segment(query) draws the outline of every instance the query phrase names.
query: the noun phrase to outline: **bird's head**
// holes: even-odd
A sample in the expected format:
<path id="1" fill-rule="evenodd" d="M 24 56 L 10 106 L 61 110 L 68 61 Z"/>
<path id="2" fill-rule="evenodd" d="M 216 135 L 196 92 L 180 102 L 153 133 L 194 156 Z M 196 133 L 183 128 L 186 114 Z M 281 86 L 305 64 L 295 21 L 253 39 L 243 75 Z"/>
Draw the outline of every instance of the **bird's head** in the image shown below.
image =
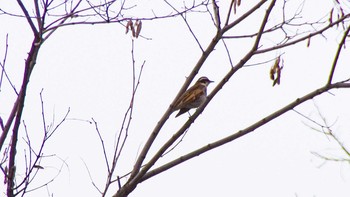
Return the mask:
<path id="1" fill-rule="evenodd" d="M 199 84 L 199 83 L 204 85 L 207 86 L 211 83 L 215 81 L 212 81 L 207 78 L 208 77 L 203 76 L 199 78 L 196 83 Z"/>

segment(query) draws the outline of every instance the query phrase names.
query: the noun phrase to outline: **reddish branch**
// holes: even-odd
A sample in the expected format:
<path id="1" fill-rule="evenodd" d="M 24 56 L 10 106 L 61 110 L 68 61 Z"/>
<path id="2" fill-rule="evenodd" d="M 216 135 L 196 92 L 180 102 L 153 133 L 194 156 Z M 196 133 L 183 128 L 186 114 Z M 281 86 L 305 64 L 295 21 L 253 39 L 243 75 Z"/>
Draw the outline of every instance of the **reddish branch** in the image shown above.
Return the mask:
<path id="1" fill-rule="evenodd" d="M 40 38 L 36 37 L 33 41 L 32 46 L 25 63 L 25 70 L 23 79 L 21 89 L 19 93 L 18 98 L 14 107 L 16 110 L 15 115 L 16 113 L 12 134 L 10 149 L 9 163 L 8 166 L 9 170 L 7 178 L 8 182 L 7 187 L 7 195 L 10 197 L 14 196 L 13 189 L 14 186 L 15 172 L 16 167 L 15 164 L 16 151 L 18 136 L 19 127 L 21 122 L 22 113 L 24 108 L 24 103 L 28 84 L 31 73 L 36 62 L 37 55 L 40 47 Z M 5 135 L 4 135 L 6 139 L 7 132 Z"/>

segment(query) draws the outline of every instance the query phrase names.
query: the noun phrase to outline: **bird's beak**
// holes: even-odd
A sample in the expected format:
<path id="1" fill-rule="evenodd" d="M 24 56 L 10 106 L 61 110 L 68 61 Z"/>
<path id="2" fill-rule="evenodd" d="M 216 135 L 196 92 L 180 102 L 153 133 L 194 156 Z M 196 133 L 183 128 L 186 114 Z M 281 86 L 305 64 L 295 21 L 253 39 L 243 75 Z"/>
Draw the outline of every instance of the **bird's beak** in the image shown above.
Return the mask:
<path id="1" fill-rule="evenodd" d="M 213 83 L 215 81 L 209 81 L 209 83 Z"/>

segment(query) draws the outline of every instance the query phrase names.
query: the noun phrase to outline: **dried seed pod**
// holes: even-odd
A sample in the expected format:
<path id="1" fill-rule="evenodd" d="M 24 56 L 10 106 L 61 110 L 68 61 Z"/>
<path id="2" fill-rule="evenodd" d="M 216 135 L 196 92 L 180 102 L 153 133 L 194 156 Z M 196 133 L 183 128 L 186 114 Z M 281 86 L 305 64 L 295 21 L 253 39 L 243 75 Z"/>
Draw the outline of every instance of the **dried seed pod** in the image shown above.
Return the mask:
<path id="1" fill-rule="evenodd" d="M 237 9 L 238 5 L 239 7 L 241 3 L 241 0 L 233 0 L 233 4 L 234 2 L 233 6 L 234 10 L 234 14 L 236 14 Z"/>
<path id="2" fill-rule="evenodd" d="M 132 36 L 135 37 L 135 29 L 133 24 L 132 26 L 131 24 L 130 29 L 132 33 Z"/>
<path id="3" fill-rule="evenodd" d="M 45 168 L 39 165 L 34 165 L 33 168 L 42 169 L 43 169 Z"/>
<path id="4" fill-rule="evenodd" d="M 273 85 L 274 87 L 277 83 L 279 86 L 280 82 L 281 76 L 281 71 L 283 67 L 283 60 L 281 60 L 280 55 L 275 61 L 274 65 L 271 67 L 270 72 L 270 79 L 273 80 Z"/>
<path id="5" fill-rule="evenodd" d="M 136 29 L 136 35 L 135 35 L 136 37 L 137 39 L 141 31 L 142 25 L 142 21 L 141 20 L 137 20 L 135 23 Z"/>
<path id="6" fill-rule="evenodd" d="M 126 26 L 126 35 L 129 31 L 129 29 L 131 29 L 133 25 L 133 24 L 132 20 L 129 20 Z"/>

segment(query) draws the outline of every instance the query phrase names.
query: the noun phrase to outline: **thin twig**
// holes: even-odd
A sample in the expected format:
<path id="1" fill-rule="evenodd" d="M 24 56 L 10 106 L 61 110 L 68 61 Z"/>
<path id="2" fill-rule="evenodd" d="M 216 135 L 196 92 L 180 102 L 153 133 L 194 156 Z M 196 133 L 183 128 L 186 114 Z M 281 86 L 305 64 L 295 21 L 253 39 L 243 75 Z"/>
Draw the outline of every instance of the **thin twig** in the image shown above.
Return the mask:
<path id="1" fill-rule="evenodd" d="M 187 133 L 188 129 L 183 133 L 183 134 L 179 141 L 175 144 L 174 145 L 174 146 L 169 148 L 168 151 L 164 152 L 164 154 L 160 157 L 163 157 L 175 149 L 183 140 Z"/>
<path id="2" fill-rule="evenodd" d="M 102 148 L 105 161 L 105 162 L 107 169 L 108 173 L 111 173 L 107 153 L 103 138 L 102 137 L 100 132 L 98 126 L 97 122 L 92 118 L 92 122 L 93 121 L 95 126 L 95 130 L 97 133 L 99 137 L 100 143 L 101 141 L 101 146 Z"/>
<path id="3" fill-rule="evenodd" d="M 233 5 L 235 0 L 231 0 L 231 1 L 228 11 L 226 19 L 225 26 L 227 26 L 229 22 L 231 13 L 232 13 Z"/>
<path id="4" fill-rule="evenodd" d="M 341 51 L 344 46 L 345 48 L 345 43 L 349 33 L 350 29 L 350 24 L 345 31 L 341 41 L 340 42 L 338 46 L 338 48 L 332 64 L 331 70 L 329 74 L 329 78 L 328 79 L 327 84 L 331 84 L 332 82 L 332 81 L 336 67 Z"/>
<path id="5" fill-rule="evenodd" d="M 9 83 L 16 94 L 17 96 L 18 94 L 18 93 L 14 85 L 8 75 L 5 68 L 6 62 L 8 51 L 8 45 L 9 47 L 8 40 L 8 34 L 6 34 L 5 44 L 5 48 L 4 57 L 2 63 L 0 61 L 0 65 L 2 69 L 0 79 L 0 93 L 1 91 L 1 87 L 3 83 L 3 76 L 5 75 L 6 78 Z"/>
<path id="6" fill-rule="evenodd" d="M 309 39 L 312 37 L 319 35 L 322 35 L 322 33 L 331 28 L 341 23 L 346 19 L 350 17 L 350 14 L 348 14 L 336 21 L 327 25 L 319 30 L 311 33 L 310 34 L 294 40 L 283 44 L 263 49 L 261 49 L 255 52 L 255 54 L 260 54 L 272 51 L 290 46 L 301 42 Z"/>
<path id="7" fill-rule="evenodd" d="M 88 167 L 85 161 L 82 160 L 87 171 L 91 182 L 92 184 L 95 188 L 100 194 L 104 194 L 103 193 L 98 187 L 93 180 L 92 176 Z"/>
<path id="8" fill-rule="evenodd" d="M 170 6 L 173 10 L 177 12 L 177 14 L 181 16 L 186 25 L 192 36 L 195 40 L 201 51 L 204 52 L 204 50 L 202 46 L 194 32 L 189 24 L 187 20 L 184 16 L 184 15 L 186 12 L 183 14 L 182 15 L 180 11 L 179 11 L 172 5 L 166 0 L 164 0 L 165 3 Z"/>
<path id="9" fill-rule="evenodd" d="M 134 39 L 131 39 L 132 43 L 131 51 L 132 63 L 132 92 L 129 106 L 125 113 L 124 118 L 122 122 L 121 127 L 119 131 L 114 150 L 113 160 L 107 179 L 104 191 L 102 192 L 102 196 L 105 196 L 109 187 L 111 183 L 113 183 L 112 177 L 114 172 L 117 165 L 117 163 L 123 151 L 128 135 L 129 129 L 131 125 L 133 112 L 135 103 L 135 97 L 138 89 L 145 64 L 145 60 L 142 64 L 140 69 L 138 73 L 136 73 L 136 64 L 134 46 Z M 123 134 L 123 139 L 122 137 Z"/>
<path id="10" fill-rule="evenodd" d="M 227 45 L 226 44 L 225 40 L 223 38 L 222 41 L 224 45 L 225 51 L 226 49 L 227 56 L 229 60 L 229 62 L 232 68 L 233 66 L 234 68 L 233 62 L 231 57 L 230 52 Z"/>

